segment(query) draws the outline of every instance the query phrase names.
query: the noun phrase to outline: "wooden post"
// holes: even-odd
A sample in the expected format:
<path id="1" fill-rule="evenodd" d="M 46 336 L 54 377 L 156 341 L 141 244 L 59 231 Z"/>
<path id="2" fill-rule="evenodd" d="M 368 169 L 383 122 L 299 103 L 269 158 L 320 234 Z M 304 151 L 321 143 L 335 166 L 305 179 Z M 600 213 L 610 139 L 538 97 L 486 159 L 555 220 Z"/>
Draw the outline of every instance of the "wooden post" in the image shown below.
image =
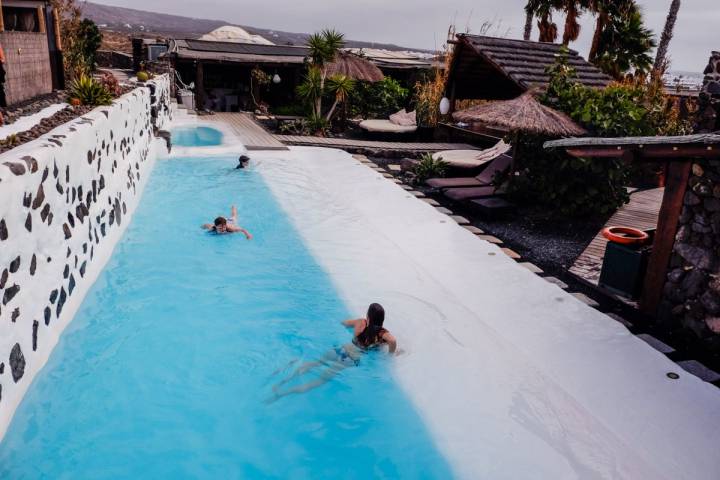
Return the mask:
<path id="1" fill-rule="evenodd" d="M 203 87 L 203 62 L 197 61 L 196 71 L 195 86 L 195 97 L 196 101 L 195 108 L 197 110 L 202 110 L 204 106 L 204 100 L 203 96 L 204 92 Z"/>
<path id="2" fill-rule="evenodd" d="M 52 11 L 53 21 L 53 25 L 55 37 L 55 42 L 58 50 L 62 51 L 62 41 L 61 28 L 58 10 L 54 6 Z"/>
<path id="3" fill-rule="evenodd" d="M 40 33 L 46 33 L 45 11 L 44 6 L 38 6 L 37 8 L 38 22 L 38 28 Z"/>
<path id="4" fill-rule="evenodd" d="M 667 270 L 675 241 L 675 237 L 691 168 L 691 161 L 671 161 L 668 166 L 665 189 L 659 214 L 657 227 L 654 238 L 652 252 L 649 259 L 641 296 L 639 306 L 642 312 L 649 315 L 656 315 L 662 296 Z"/>
<path id="5" fill-rule="evenodd" d="M 0 32 L 4 31 L 5 30 L 4 25 L 4 16 L 2 12 L 2 0 L 0 0 Z"/>

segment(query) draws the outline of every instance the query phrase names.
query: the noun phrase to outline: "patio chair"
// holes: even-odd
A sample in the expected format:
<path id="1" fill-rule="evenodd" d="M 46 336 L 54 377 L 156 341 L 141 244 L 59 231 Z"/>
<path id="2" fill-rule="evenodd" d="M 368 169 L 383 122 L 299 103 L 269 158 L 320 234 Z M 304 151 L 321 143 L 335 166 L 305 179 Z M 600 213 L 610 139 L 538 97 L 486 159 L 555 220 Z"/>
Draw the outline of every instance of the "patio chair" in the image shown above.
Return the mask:
<path id="1" fill-rule="evenodd" d="M 362 129 L 368 132 L 379 133 L 409 133 L 417 131 L 416 117 L 415 112 L 406 112 L 404 108 L 397 113 L 390 115 L 389 119 L 382 119 L 364 120 L 360 122 L 358 126 Z"/>
<path id="2" fill-rule="evenodd" d="M 440 190 L 451 188 L 468 187 L 482 187 L 491 186 L 494 178 L 498 174 L 504 173 L 511 168 L 513 158 L 505 154 L 501 154 L 494 158 L 480 174 L 474 177 L 438 178 L 433 178 L 426 181 L 427 185 Z"/>
<path id="3" fill-rule="evenodd" d="M 443 195 L 452 200 L 458 202 L 462 202 L 475 199 L 492 197 L 497 195 L 496 188 L 495 186 L 480 186 L 478 187 L 472 187 L 450 188 L 443 191 Z"/>
<path id="4" fill-rule="evenodd" d="M 431 157 L 435 160 L 441 159 L 448 164 L 449 167 L 459 169 L 473 169 L 479 167 L 496 158 L 502 154 L 506 154 L 512 147 L 501 139 L 498 143 L 491 147 L 483 150 L 447 150 L 434 153 Z"/>

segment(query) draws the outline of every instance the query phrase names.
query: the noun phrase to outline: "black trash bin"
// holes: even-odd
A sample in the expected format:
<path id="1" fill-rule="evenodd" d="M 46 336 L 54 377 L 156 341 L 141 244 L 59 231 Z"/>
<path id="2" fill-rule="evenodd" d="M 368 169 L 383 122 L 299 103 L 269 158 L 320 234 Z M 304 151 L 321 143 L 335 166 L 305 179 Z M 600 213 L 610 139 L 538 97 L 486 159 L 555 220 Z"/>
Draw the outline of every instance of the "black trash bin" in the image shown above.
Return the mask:
<path id="1" fill-rule="evenodd" d="M 612 292 L 630 299 L 636 299 L 640 296 L 649 258 L 652 248 L 652 242 L 654 230 L 646 231 L 650 236 L 648 243 L 641 246 L 630 246 L 608 241 L 599 281 L 599 286 Z"/>

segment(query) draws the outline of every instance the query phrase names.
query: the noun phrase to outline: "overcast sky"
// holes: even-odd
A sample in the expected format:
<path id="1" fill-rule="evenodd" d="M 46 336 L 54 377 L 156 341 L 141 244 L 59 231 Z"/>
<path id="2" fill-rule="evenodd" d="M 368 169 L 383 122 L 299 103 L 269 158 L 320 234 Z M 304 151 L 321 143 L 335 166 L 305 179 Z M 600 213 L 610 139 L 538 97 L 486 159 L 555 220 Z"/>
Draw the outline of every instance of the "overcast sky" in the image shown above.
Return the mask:
<path id="1" fill-rule="evenodd" d="M 174 0 L 94 0 L 101 3 L 201 18 L 220 19 L 233 23 L 296 32 L 310 32 L 327 27 L 335 27 L 351 39 L 393 43 L 410 47 L 432 49 L 442 46 L 449 25 L 454 22 L 458 31 L 478 32 L 484 21 L 493 22 L 494 28 L 488 33 L 513 38 L 522 38 L 525 0 L 356 0 L 352 1 L 324 0 L 185 0 L 181 3 Z M 711 50 L 720 50 L 720 0 L 683 0 L 670 49 L 671 69 L 699 72 L 705 67 Z M 643 9 L 646 23 L 656 34 L 659 39 L 671 0 L 638 0 Z M 586 14 L 579 40 L 570 45 L 586 57 L 592 35 L 592 18 Z M 563 18 L 557 18 L 557 22 L 562 33 Z M 532 38 L 537 39 L 536 26 Z"/>

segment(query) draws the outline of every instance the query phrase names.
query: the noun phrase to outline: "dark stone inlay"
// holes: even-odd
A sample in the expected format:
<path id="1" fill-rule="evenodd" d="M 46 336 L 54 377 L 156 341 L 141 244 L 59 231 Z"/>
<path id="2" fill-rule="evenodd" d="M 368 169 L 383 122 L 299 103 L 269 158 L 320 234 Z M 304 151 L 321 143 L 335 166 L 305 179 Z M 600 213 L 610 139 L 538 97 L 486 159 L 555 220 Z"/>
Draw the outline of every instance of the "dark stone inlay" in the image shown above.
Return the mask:
<path id="1" fill-rule="evenodd" d="M 0 374 L 3 374 L 4 372 L 4 363 L 0 363 Z"/>
<path id="2" fill-rule="evenodd" d="M 49 168 L 46 166 L 43 172 L 42 176 L 41 183 L 45 181 L 48 177 L 49 173 Z"/>
<path id="3" fill-rule="evenodd" d="M 58 292 L 59 293 L 57 289 L 54 289 L 51 293 L 49 297 L 49 299 L 52 304 L 54 304 L 58 296 Z"/>
<path id="4" fill-rule="evenodd" d="M 51 310 L 49 306 L 46 306 L 44 310 L 44 321 L 46 326 L 48 326 L 50 322 L 51 318 Z"/>
<path id="5" fill-rule="evenodd" d="M 67 294 L 64 288 L 65 287 L 61 287 L 60 293 L 58 301 L 56 308 L 56 317 L 58 317 L 59 318 L 67 298 Z"/>
<path id="6" fill-rule="evenodd" d="M 100 226 L 100 230 L 103 237 L 106 235 L 106 224 L 104 223 L 103 222 Z"/>
<path id="7" fill-rule="evenodd" d="M 53 170 L 53 174 L 54 178 L 57 178 L 59 173 L 59 170 L 56 162 L 54 162 Z"/>
<path id="8" fill-rule="evenodd" d="M 76 282 L 74 277 L 71 273 L 69 280 L 68 289 L 68 295 L 72 295 L 74 289 L 76 285 Z"/>
<path id="9" fill-rule="evenodd" d="M 32 194 L 28 193 L 24 193 L 23 200 L 23 206 L 27 208 L 28 208 L 31 206 L 32 200 Z"/>
<path id="10" fill-rule="evenodd" d="M 15 323 L 17 318 L 20 316 L 20 311 L 19 307 L 17 307 L 12 311 L 11 316 L 11 322 Z"/>
<path id="11" fill-rule="evenodd" d="M 72 234 L 69 227 L 65 222 L 63 225 L 63 230 L 65 235 L 65 239 L 68 239 L 72 237 Z"/>
<path id="12" fill-rule="evenodd" d="M 25 156 L 21 158 L 26 164 L 28 169 L 29 170 L 33 173 L 37 172 L 38 168 L 39 168 L 37 160 L 33 157 L 29 156 Z"/>
<path id="13" fill-rule="evenodd" d="M 32 335 L 33 351 L 37 351 L 37 334 L 39 323 L 37 320 L 33 320 L 33 331 Z"/>
<path id="14" fill-rule="evenodd" d="M 31 259 L 30 268 L 30 274 L 33 275 L 35 274 L 37 266 L 37 259 L 35 254 L 33 254 Z"/>
<path id="15" fill-rule="evenodd" d="M 62 186 L 59 182 L 56 182 L 56 189 L 60 195 L 64 193 L 64 190 Z"/>
<path id="16" fill-rule="evenodd" d="M 9 233 L 4 219 L 0 219 L 0 241 L 4 241 L 5 240 L 9 237 Z"/>
<path id="17" fill-rule="evenodd" d="M 81 265 L 79 271 L 81 277 L 84 277 L 85 271 L 86 271 L 87 261 L 84 261 Z"/>
<path id="18" fill-rule="evenodd" d="M 17 272 L 21 264 L 21 258 L 22 257 L 18 256 L 10 263 L 9 268 L 10 273 L 14 273 Z"/>
<path id="19" fill-rule="evenodd" d="M 51 211 L 48 215 L 48 217 L 47 221 L 48 225 L 51 225 L 52 221 L 54 217 L 52 212 Z"/>
<path id="20" fill-rule="evenodd" d="M 41 221 L 45 222 L 50 212 L 50 205 L 48 202 L 43 208 L 40 213 L 41 219 Z"/>
<path id="21" fill-rule="evenodd" d="M 19 343 L 16 343 L 13 347 L 10 354 L 9 363 L 13 379 L 16 384 L 23 376 L 26 363 Z"/>
<path id="22" fill-rule="evenodd" d="M 35 197 L 32 203 L 32 208 L 35 209 L 39 208 L 43 203 L 45 198 L 44 189 L 42 183 L 38 188 L 37 193 L 36 191 Z"/>
<path id="23" fill-rule="evenodd" d="M 25 223 L 25 228 L 29 231 L 27 232 L 32 232 L 32 216 L 30 212 L 28 212 Z"/>
<path id="24" fill-rule="evenodd" d="M 4 292 L 3 297 L 3 305 L 7 305 L 16 295 L 20 290 L 20 286 L 16 284 L 11 285 L 13 286 L 7 288 Z"/>
<path id="25" fill-rule="evenodd" d="M 67 263 L 64 267 L 63 274 L 63 276 L 66 280 L 69 276 L 70 268 L 68 264 Z"/>
<path id="26" fill-rule="evenodd" d="M 23 164 L 14 162 L 5 162 L 4 165 L 8 167 L 11 171 L 14 174 L 18 176 L 21 175 L 25 174 L 26 170 L 25 166 Z"/>
<path id="27" fill-rule="evenodd" d="M 9 276 L 9 274 L 8 269 L 4 269 L 1 275 L 0 276 L 0 289 L 4 288 Z"/>
<path id="28" fill-rule="evenodd" d="M 65 179 L 66 183 L 69 183 L 70 181 L 70 170 L 69 165 L 66 166 L 66 170 Z"/>

